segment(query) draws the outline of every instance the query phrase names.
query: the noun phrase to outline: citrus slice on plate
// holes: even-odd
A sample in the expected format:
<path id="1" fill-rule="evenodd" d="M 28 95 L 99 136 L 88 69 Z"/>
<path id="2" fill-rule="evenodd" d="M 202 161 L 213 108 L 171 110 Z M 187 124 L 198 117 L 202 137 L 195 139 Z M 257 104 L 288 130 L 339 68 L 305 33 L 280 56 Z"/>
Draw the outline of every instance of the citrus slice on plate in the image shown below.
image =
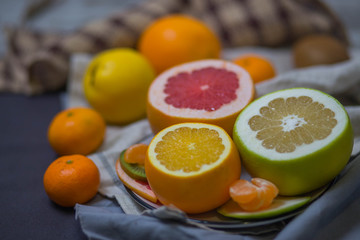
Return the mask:
<path id="1" fill-rule="evenodd" d="M 263 219 L 277 216 L 286 213 L 290 212 L 301 207 L 310 202 L 311 198 L 310 196 L 298 197 L 281 197 L 281 196 L 274 199 L 273 203 L 268 208 L 256 211 L 247 211 L 242 209 L 239 204 L 232 200 L 229 201 L 218 209 L 218 213 L 228 217 L 242 219 Z"/>
<path id="2" fill-rule="evenodd" d="M 174 124 L 185 122 L 200 122 L 214 124 L 222 127 L 231 135 L 234 123 L 240 111 L 253 100 L 255 91 L 254 85 L 247 71 L 235 64 L 227 61 L 219 60 L 201 60 L 176 66 L 166 71 L 155 79 L 151 85 L 148 92 L 147 109 L 147 116 L 151 127 L 154 133 Z"/>
<path id="3" fill-rule="evenodd" d="M 309 192 L 326 184 L 339 174 L 349 160 L 353 145 L 353 134 L 349 118 L 343 106 L 334 98 L 329 95 L 317 90 L 302 88 L 294 88 L 274 92 L 261 97 L 247 106 L 239 115 L 234 126 L 233 138 L 239 150 L 244 166 L 251 176 L 267 179 L 279 187 L 279 195 L 295 195 Z"/>
<path id="4" fill-rule="evenodd" d="M 241 166 L 240 159 L 236 147 L 229 135 L 221 128 L 215 125 L 200 123 L 181 123 L 169 127 L 159 132 L 152 140 L 148 148 L 147 157 L 145 161 L 145 170 L 149 184 L 161 203 L 165 205 L 172 205 L 182 210 L 187 213 L 199 213 L 208 211 L 220 206 L 230 199 L 229 188 L 232 182 L 240 178 Z"/>
<path id="5" fill-rule="evenodd" d="M 270 60 L 261 55 L 255 54 L 244 54 L 232 60 L 232 62 L 233 62 L 247 70 L 253 80 L 255 84 L 272 78 L 276 76 L 276 71 L 275 67 Z"/>
<path id="6" fill-rule="evenodd" d="M 116 162 L 115 168 L 118 176 L 124 185 L 136 193 L 140 196 L 154 203 L 158 202 L 157 201 L 157 198 L 151 189 L 151 188 L 147 181 L 143 181 L 135 179 L 129 176 L 123 169 L 120 162 L 120 158 L 124 159 L 124 150 L 120 155 L 119 159 Z"/>

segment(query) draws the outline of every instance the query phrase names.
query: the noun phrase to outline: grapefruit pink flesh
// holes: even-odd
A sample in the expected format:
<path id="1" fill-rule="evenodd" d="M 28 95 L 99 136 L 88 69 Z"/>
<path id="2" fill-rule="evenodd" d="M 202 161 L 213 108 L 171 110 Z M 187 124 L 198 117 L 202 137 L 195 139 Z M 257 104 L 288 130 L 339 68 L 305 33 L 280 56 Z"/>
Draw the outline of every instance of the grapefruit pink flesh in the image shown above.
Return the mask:
<path id="1" fill-rule="evenodd" d="M 204 67 L 206 68 L 199 69 L 189 73 L 187 72 L 181 72 L 175 76 L 169 78 L 164 91 L 168 95 L 165 100 L 165 102 L 177 108 L 186 108 L 210 111 L 218 110 L 222 105 L 227 104 L 236 99 L 236 89 L 239 88 L 239 82 L 235 73 L 224 69 L 209 67 Z"/>
<path id="2" fill-rule="evenodd" d="M 168 70 L 159 75 L 153 82 L 150 87 L 148 92 L 147 109 L 147 116 L 154 134 L 165 128 L 178 123 L 191 122 L 196 122 L 207 123 L 217 125 L 224 129 L 231 135 L 236 118 L 242 109 L 246 106 L 253 100 L 255 93 L 254 85 L 249 75 L 244 69 L 237 65 L 228 61 L 220 60 L 202 60 L 179 65 Z"/>

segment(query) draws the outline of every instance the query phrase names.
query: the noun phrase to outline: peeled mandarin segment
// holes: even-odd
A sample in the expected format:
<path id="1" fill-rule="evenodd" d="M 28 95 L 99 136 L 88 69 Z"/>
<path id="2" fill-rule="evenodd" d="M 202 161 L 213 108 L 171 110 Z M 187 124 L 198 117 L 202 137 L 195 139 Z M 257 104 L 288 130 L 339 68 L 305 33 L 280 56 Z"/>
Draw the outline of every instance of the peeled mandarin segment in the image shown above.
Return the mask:
<path id="1" fill-rule="evenodd" d="M 248 203 L 254 200 L 257 196 L 257 191 L 254 185 L 247 181 L 242 179 L 240 179 L 236 181 L 230 186 L 230 195 L 232 199 L 238 203 Z"/>
<path id="2" fill-rule="evenodd" d="M 263 197 L 264 201 L 260 209 L 264 209 L 270 206 L 273 201 L 273 200 L 278 194 L 278 188 L 272 183 L 264 179 L 258 178 L 253 178 L 252 180 L 251 178 L 251 183 L 255 185 L 261 189 L 262 192 L 263 190 Z"/>
<path id="3" fill-rule="evenodd" d="M 141 143 L 137 144 L 135 144 L 126 149 L 124 156 L 124 159 L 127 163 L 144 165 L 146 154 L 146 150 L 147 152 L 148 145 Z"/>
<path id="4" fill-rule="evenodd" d="M 258 178 L 252 178 L 251 182 L 241 179 L 238 180 L 231 185 L 230 190 L 230 195 L 232 199 L 240 205 L 240 207 L 246 211 L 254 211 L 267 208 L 270 206 L 273 200 L 278 194 L 278 190 L 276 186 L 272 183 L 264 179 Z"/>
<path id="5" fill-rule="evenodd" d="M 265 189 L 267 190 L 265 191 L 271 194 L 269 195 L 273 198 L 275 198 L 278 194 L 279 191 L 275 184 L 274 184 L 271 182 L 261 178 L 252 178 L 250 182 L 260 188 Z"/>
<path id="6" fill-rule="evenodd" d="M 261 189 L 258 189 L 256 192 L 257 194 L 255 198 L 251 201 L 247 203 L 240 203 L 239 205 L 243 210 L 248 211 L 256 211 L 262 208 L 263 207 L 266 200 L 264 196 L 265 196 L 265 192 Z"/>

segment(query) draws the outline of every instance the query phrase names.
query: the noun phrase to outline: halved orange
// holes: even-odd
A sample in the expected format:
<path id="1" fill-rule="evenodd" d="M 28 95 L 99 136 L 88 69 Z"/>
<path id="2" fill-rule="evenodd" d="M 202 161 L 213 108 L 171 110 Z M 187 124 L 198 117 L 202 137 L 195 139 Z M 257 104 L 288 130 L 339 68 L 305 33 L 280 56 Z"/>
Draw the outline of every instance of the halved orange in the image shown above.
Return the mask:
<path id="1" fill-rule="evenodd" d="M 156 133 L 165 128 L 174 124 L 186 122 L 198 122 L 214 124 L 224 128 L 231 135 L 236 118 L 242 109 L 246 106 L 253 100 L 255 93 L 254 85 L 248 73 L 241 67 L 228 61 L 220 60 L 200 60 L 176 66 L 166 71 L 155 79 L 151 85 L 148 92 L 147 109 L 147 116 L 153 132 Z"/>
<path id="2" fill-rule="evenodd" d="M 229 135 L 221 128 L 215 125 L 200 123 L 181 123 L 169 127 L 161 131 L 154 137 L 149 146 L 145 163 L 145 169 L 148 181 L 152 189 L 161 203 L 165 205 L 172 205 L 188 213 L 199 213 L 211 210 L 225 203 L 230 198 L 229 189 L 231 183 L 240 178 L 241 166 L 239 155 L 233 142 Z"/>

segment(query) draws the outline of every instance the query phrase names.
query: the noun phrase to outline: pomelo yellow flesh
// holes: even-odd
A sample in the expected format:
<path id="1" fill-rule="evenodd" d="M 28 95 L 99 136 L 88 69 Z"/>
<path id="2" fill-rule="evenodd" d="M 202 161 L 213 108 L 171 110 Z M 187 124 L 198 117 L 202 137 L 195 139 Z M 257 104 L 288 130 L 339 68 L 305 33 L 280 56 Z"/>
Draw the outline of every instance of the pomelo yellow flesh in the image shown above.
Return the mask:
<path id="1" fill-rule="evenodd" d="M 303 88 L 294 88 L 274 92 L 260 98 L 249 105 L 240 113 L 235 123 L 233 134 L 233 138 L 240 152 L 245 169 L 254 177 L 261 177 L 274 183 L 279 189 L 280 195 L 295 195 L 305 193 L 320 187 L 332 180 L 345 166 L 351 154 L 353 143 L 353 134 L 349 118 L 343 106 L 334 98 L 322 92 L 316 90 Z"/>

